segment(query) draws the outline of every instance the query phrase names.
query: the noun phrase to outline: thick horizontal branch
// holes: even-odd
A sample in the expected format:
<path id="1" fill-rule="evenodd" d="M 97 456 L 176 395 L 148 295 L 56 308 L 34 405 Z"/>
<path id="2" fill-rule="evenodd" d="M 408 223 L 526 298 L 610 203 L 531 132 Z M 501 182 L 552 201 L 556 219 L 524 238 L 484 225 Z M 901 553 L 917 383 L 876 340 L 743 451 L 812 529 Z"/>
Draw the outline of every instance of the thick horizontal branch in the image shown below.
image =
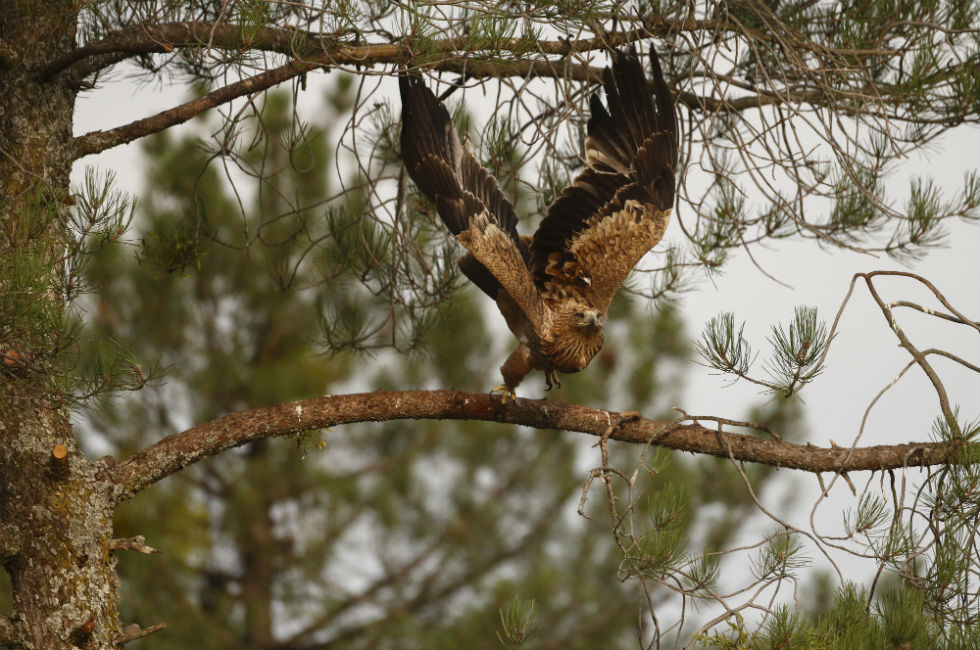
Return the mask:
<path id="1" fill-rule="evenodd" d="M 115 497 L 121 501 L 185 467 L 233 447 L 269 437 L 288 435 L 355 422 L 413 419 L 447 419 L 492 421 L 545 429 L 559 429 L 586 433 L 632 443 L 651 442 L 666 448 L 812 472 L 879 470 L 943 464 L 959 457 L 964 447 L 945 443 L 914 443 L 858 448 L 822 448 L 708 429 L 697 424 L 678 424 L 641 418 L 620 423 L 620 414 L 596 408 L 537 400 L 502 403 L 499 397 L 453 390 L 427 391 L 378 392 L 329 396 L 233 413 L 166 438 L 105 470 L 108 479 L 115 483 Z M 971 457 L 980 457 L 980 445 L 970 444 Z"/>
<path id="2" fill-rule="evenodd" d="M 82 77 L 101 69 L 101 61 L 114 62 L 118 59 L 105 59 L 106 55 L 138 56 L 142 54 L 169 53 L 179 48 L 205 48 L 239 52 L 247 50 L 260 50 L 280 53 L 300 59 L 322 56 L 335 64 L 354 63 L 370 64 L 409 60 L 413 52 L 410 38 L 399 44 L 356 44 L 339 39 L 334 35 L 291 29 L 268 27 L 253 29 L 234 24 L 217 24 L 202 22 L 173 22 L 128 27 L 110 34 L 102 39 L 67 52 L 37 71 L 37 76 L 47 78 L 73 66 L 72 74 Z M 620 46 L 655 34 L 647 30 L 642 33 L 631 31 L 610 33 L 601 37 L 535 41 L 534 48 L 539 54 L 565 56 L 575 53 Z M 427 54 L 457 54 L 461 56 L 469 51 L 470 43 L 466 38 L 426 39 L 425 50 Z M 527 50 L 527 41 L 520 39 L 504 39 L 496 47 L 502 52 Z M 681 21 L 693 30 L 704 21 Z M 86 60 L 96 60 L 95 66 L 78 66 Z M 667 33 L 666 22 L 659 31 L 661 36 Z"/>
<path id="3" fill-rule="evenodd" d="M 260 50 L 284 54 L 298 58 L 313 56 L 362 52 L 361 60 L 368 61 L 367 51 L 378 53 L 380 48 L 388 47 L 397 52 L 400 60 L 407 59 L 411 51 L 411 37 L 398 45 L 361 45 L 342 40 L 339 34 L 321 33 L 289 28 L 267 27 L 254 28 L 237 24 L 185 21 L 130 26 L 113 32 L 98 40 L 65 53 L 37 71 L 39 77 L 49 77 L 71 67 L 74 75 L 83 77 L 117 61 L 119 56 L 127 57 L 155 53 L 168 53 L 178 48 L 200 47 L 230 51 Z M 639 29 L 616 31 L 585 38 L 535 41 L 534 48 L 539 54 L 565 56 L 575 53 L 617 47 L 649 37 L 665 38 L 681 32 L 735 32 L 758 41 L 774 40 L 774 34 L 725 20 L 713 19 L 670 19 L 659 16 L 650 16 L 639 24 Z M 895 55 L 897 50 L 886 48 L 864 49 L 830 47 L 813 43 L 810 49 L 826 55 L 857 57 Z M 466 53 L 472 48 L 467 38 L 426 39 L 425 51 L 432 53 Z M 511 51 L 525 53 L 528 42 L 522 38 L 501 39 L 494 47 L 502 52 Z M 89 60 L 95 61 L 90 65 L 78 65 Z"/>

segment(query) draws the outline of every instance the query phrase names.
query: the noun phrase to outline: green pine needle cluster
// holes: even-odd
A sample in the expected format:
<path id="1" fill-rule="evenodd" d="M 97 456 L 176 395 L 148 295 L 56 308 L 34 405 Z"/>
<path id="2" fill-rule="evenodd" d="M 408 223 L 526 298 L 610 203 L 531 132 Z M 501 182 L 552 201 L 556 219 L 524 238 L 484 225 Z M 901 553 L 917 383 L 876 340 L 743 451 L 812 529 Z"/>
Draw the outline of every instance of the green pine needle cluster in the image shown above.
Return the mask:
<path id="1" fill-rule="evenodd" d="M 796 307 L 793 321 L 786 327 L 780 324 L 772 326 L 769 341 L 772 353 L 766 364 L 767 380 L 752 377 L 750 373 L 754 359 L 750 345 L 744 335 L 745 322 L 736 329 L 734 315 L 728 311 L 712 318 L 704 328 L 697 349 L 703 364 L 724 374 L 732 374 L 733 380 L 744 379 L 764 387 L 768 390 L 789 397 L 816 378 L 824 369 L 823 360 L 831 340 L 826 323 L 818 320 L 816 308 Z"/>

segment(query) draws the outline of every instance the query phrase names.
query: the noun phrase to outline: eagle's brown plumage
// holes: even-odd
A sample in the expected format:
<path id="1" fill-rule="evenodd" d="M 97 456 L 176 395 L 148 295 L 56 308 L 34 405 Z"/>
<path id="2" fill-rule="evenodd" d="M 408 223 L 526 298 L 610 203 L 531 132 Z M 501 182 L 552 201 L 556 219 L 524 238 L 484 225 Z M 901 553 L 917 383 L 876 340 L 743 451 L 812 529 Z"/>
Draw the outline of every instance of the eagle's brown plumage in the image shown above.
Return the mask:
<path id="1" fill-rule="evenodd" d="M 459 261 L 463 273 L 495 301 L 520 344 L 501 367 L 506 397 L 532 369 L 545 370 L 549 387 L 558 382 L 554 372 L 572 373 L 583 369 L 602 347 L 604 317 L 611 300 L 637 262 L 662 238 L 673 205 L 677 144 L 676 125 L 672 100 L 655 53 L 650 51 L 654 90 L 650 93 L 642 66 L 636 55 L 615 53 L 612 66 L 602 76 L 609 109 L 593 94 L 586 143 L 587 167 L 550 207 L 533 238 L 517 235 L 517 216 L 493 177 L 479 163 L 467 144 L 460 141 L 447 110 L 418 77 L 406 75 L 399 78 L 403 109 L 401 147 L 406 169 L 421 191 L 433 201 L 443 222 L 469 252 Z"/>

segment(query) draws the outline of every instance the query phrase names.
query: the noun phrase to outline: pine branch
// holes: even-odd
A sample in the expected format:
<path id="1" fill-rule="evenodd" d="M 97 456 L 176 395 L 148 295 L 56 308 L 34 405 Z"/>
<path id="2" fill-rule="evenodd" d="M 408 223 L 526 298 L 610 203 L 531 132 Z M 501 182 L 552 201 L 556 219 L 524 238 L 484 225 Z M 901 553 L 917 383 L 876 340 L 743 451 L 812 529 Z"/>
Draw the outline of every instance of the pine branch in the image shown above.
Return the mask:
<path id="1" fill-rule="evenodd" d="M 576 431 L 636 444 L 652 443 L 666 448 L 812 472 L 843 472 L 879 470 L 962 462 L 963 452 L 980 456 L 980 445 L 969 443 L 912 443 L 856 448 L 822 448 L 725 432 L 700 426 L 636 418 L 622 423 L 609 432 L 611 422 L 621 419 L 617 413 L 583 406 L 522 399 L 506 404 L 487 394 L 450 390 L 381 392 L 329 396 L 237 412 L 168 437 L 104 471 L 115 486 L 115 500 L 123 502 L 150 485 L 190 465 L 228 449 L 265 438 L 295 434 L 355 422 L 412 419 L 447 419 L 493 421 L 537 428 Z"/>
<path id="2" fill-rule="evenodd" d="M 357 45 L 339 40 L 336 36 L 299 30 L 267 27 L 247 31 L 237 24 L 215 24 L 203 22 L 176 22 L 133 26 L 114 32 L 103 39 L 67 52 L 37 71 L 36 76 L 45 80 L 71 67 L 72 76 L 83 78 L 119 61 L 119 54 L 126 58 L 143 54 L 170 53 L 179 48 L 212 48 L 231 51 L 258 50 L 280 53 L 300 59 L 316 59 L 335 65 L 356 64 L 369 65 L 409 60 L 412 51 L 409 41 L 404 44 L 381 43 Z M 535 41 L 535 50 L 541 54 L 562 56 L 627 44 L 642 38 L 645 34 L 629 31 L 612 33 L 602 37 Z M 469 41 L 465 38 L 434 39 L 427 47 L 427 52 L 457 55 L 466 51 Z M 512 37 L 501 44 L 500 51 L 525 50 L 527 42 Z"/>
<path id="3" fill-rule="evenodd" d="M 343 56 L 320 55 L 304 60 L 295 60 L 278 67 L 217 89 L 201 97 L 148 117 L 105 131 L 94 131 L 75 138 L 72 142 L 74 159 L 98 153 L 185 122 L 205 111 L 243 96 L 259 92 L 316 69 L 344 63 L 361 63 L 366 64 L 397 61 L 401 59 L 397 46 L 382 45 L 352 48 Z M 472 76 L 525 76 L 529 73 L 542 77 L 564 77 L 595 82 L 601 81 L 601 69 L 581 64 L 569 64 L 564 73 L 561 65 L 546 61 L 531 61 L 496 63 L 457 60 L 453 59 L 431 66 L 436 69 L 468 74 Z M 694 98 L 689 101 L 703 102 L 702 98 Z"/>
<path id="4" fill-rule="evenodd" d="M 480 580 L 500 566 L 516 557 L 536 539 L 540 538 L 553 523 L 543 518 L 517 538 L 509 539 L 508 543 L 491 554 L 467 565 L 465 571 L 440 584 L 439 578 L 446 578 L 444 570 L 438 566 L 430 569 L 417 579 L 426 585 L 410 596 L 406 594 L 397 607 L 399 613 L 411 616 L 421 609 L 446 601 L 461 590 L 479 584 Z M 310 645 L 310 638 L 332 621 L 339 620 L 343 612 L 369 599 L 375 591 L 373 585 L 369 591 L 365 591 L 329 610 L 300 635 L 294 635 L 280 644 L 279 648 L 292 648 Z M 343 647 L 380 623 L 379 619 L 352 623 L 335 630 L 329 638 L 329 645 L 333 647 Z M 553 505 L 555 509 L 560 508 L 562 499 L 558 498 Z M 376 599 L 375 604 L 380 605 L 381 601 Z M 435 538 L 443 540 L 443 535 Z"/>
<path id="5" fill-rule="evenodd" d="M 217 89 L 204 96 L 153 115 L 110 130 L 91 132 L 73 139 L 74 159 L 98 153 L 185 122 L 205 111 L 243 96 L 259 92 L 316 69 L 345 64 L 371 65 L 377 63 L 389 63 L 405 59 L 395 45 L 376 45 L 348 49 L 343 55 L 330 56 L 322 54 L 302 60 L 295 60 L 278 67 Z M 531 61 L 505 61 L 493 62 L 449 58 L 431 65 L 432 69 L 463 74 L 476 78 L 489 77 L 519 77 L 560 78 L 584 82 L 599 83 L 602 78 L 602 68 L 581 64 L 543 60 Z M 821 96 L 818 92 L 786 93 L 781 96 L 758 95 L 725 100 L 678 91 L 674 100 L 694 110 L 709 112 L 738 112 L 773 104 L 789 102 L 819 103 Z"/>
<path id="6" fill-rule="evenodd" d="M 359 45 L 342 42 L 339 34 L 271 27 L 244 29 L 240 24 L 182 21 L 131 26 L 112 32 L 100 40 L 66 52 L 38 70 L 35 74 L 41 78 L 48 78 L 70 68 L 73 75 L 81 78 L 110 66 L 124 58 L 145 54 L 173 52 L 177 48 L 202 47 L 234 51 L 251 49 L 282 53 L 299 58 L 333 53 L 342 57 L 349 52 L 370 66 L 370 54 L 387 47 L 405 54 L 410 50 L 408 46 L 379 44 Z M 567 56 L 573 53 L 618 47 L 649 37 L 663 38 L 685 32 L 734 33 L 760 41 L 767 42 L 775 40 L 774 34 L 725 20 L 684 18 L 678 19 L 650 16 L 643 20 L 637 29 L 612 32 L 589 38 L 535 41 L 535 50 L 541 54 Z M 889 56 L 897 54 L 898 50 L 887 48 L 840 48 L 810 42 L 806 49 L 826 55 L 852 57 Z M 457 53 L 465 50 L 469 43 L 466 38 L 456 38 L 431 40 L 432 52 Z M 522 39 L 510 38 L 500 44 L 500 51 L 524 51 L 526 44 Z M 795 46 L 807 45 L 796 41 Z"/>
<path id="7" fill-rule="evenodd" d="M 72 139 L 73 159 L 101 152 L 119 145 L 128 143 L 150 134 L 158 132 L 187 121 L 205 111 L 242 96 L 261 91 L 324 65 L 321 57 L 321 61 L 293 61 L 281 66 L 217 89 L 201 97 L 184 103 L 155 115 L 106 131 L 95 131 Z"/>
<path id="8" fill-rule="evenodd" d="M 353 44 L 328 34 L 269 27 L 247 30 L 238 25 L 197 22 L 177 22 L 129 27 L 97 41 L 66 53 L 35 72 L 43 80 L 68 69 L 77 80 L 133 56 L 155 53 L 170 53 L 182 48 L 205 48 L 231 52 L 266 51 L 291 56 L 294 60 L 210 92 L 205 96 L 111 130 L 90 132 L 74 140 L 75 158 L 100 152 L 184 122 L 209 109 L 248 94 L 259 92 L 319 68 L 357 68 L 410 63 L 414 53 L 410 36 L 398 43 Z M 534 41 L 535 60 L 527 56 L 527 40 L 511 38 L 494 45 L 497 52 L 519 54 L 512 59 L 496 58 L 483 59 L 472 52 L 469 39 L 458 37 L 426 40 L 426 67 L 481 78 L 485 77 L 554 78 L 595 83 L 601 79 L 601 69 L 567 59 L 571 54 L 622 46 L 640 40 L 695 29 L 732 30 L 728 22 L 685 20 L 648 20 L 640 30 L 621 31 L 590 38 Z M 839 112 L 900 118 L 868 108 L 867 97 L 888 97 L 890 85 L 878 83 L 843 92 L 811 82 L 795 87 L 753 86 L 754 94 L 738 97 L 717 97 L 678 91 L 676 102 L 700 114 L 737 113 L 777 104 L 833 106 Z M 867 51 L 840 51 L 810 43 L 807 48 L 822 55 L 867 55 Z M 914 123 L 946 123 L 948 116 L 914 118 Z M 769 37 L 742 26 L 738 32 L 765 41 Z M 896 54 L 890 51 L 873 51 L 879 55 Z M 554 61 L 547 56 L 564 57 Z"/>

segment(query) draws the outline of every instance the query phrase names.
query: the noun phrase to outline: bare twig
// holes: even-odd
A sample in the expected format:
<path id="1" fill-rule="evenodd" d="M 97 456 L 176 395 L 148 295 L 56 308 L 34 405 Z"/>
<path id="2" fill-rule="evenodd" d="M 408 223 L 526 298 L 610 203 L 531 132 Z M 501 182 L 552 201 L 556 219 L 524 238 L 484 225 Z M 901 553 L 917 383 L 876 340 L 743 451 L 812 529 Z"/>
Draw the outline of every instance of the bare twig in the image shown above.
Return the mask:
<path id="1" fill-rule="evenodd" d="M 109 551 L 122 550 L 136 551 L 145 554 L 156 554 L 161 552 L 158 549 L 148 546 L 143 535 L 139 535 L 129 538 L 114 538 L 109 543 Z"/>
<path id="2" fill-rule="evenodd" d="M 765 432 L 776 440 L 782 441 L 782 437 L 778 432 L 767 426 L 755 422 L 735 420 L 713 416 L 707 416 L 691 415 L 687 413 L 682 409 L 678 407 L 673 407 L 684 416 L 677 421 L 690 421 L 696 423 L 700 420 L 707 420 L 715 422 L 721 425 L 733 426 L 753 429 Z"/>
<path id="3" fill-rule="evenodd" d="M 158 631 L 165 629 L 168 626 L 164 623 L 159 623 L 146 628 L 142 628 L 136 623 L 132 623 L 125 627 L 116 639 L 116 643 L 122 645 L 141 638 Z"/>
<path id="4" fill-rule="evenodd" d="M 906 307 L 914 309 L 923 313 L 953 322 L 967 325 L 976 329 L 980 329 L 980 323 L 973 321 L 963 321 L 960 317 L 949 314 L 928 308 L 913 302 L 904 300 L 895 301 L 887 304 L 889 308 L 898 307 Z"/>
<path id="5" fill-rule="evenodd" d="M 957 435 L 961 435 L 958 424 L 949 401 L 945 387 L 938 375 L 920 351 L 913 345 L 892 314 L 892 310 L 881 298 L 873 282 L 874 276 L 889 274 L 884 272 L 877 272 L 868 274 L 858 274 L 864 278 L 873 298 L 882 311 L 891 328 L 899 340 L 902 347 L 906 349 L 927 376 L 932 384 L 938 397 L 941 409 L 949 426 Z M 902 273 L 905 275 L 918 278 L 918 276 Z M 964 322 L 967 320 L 961 317 Z"/>

